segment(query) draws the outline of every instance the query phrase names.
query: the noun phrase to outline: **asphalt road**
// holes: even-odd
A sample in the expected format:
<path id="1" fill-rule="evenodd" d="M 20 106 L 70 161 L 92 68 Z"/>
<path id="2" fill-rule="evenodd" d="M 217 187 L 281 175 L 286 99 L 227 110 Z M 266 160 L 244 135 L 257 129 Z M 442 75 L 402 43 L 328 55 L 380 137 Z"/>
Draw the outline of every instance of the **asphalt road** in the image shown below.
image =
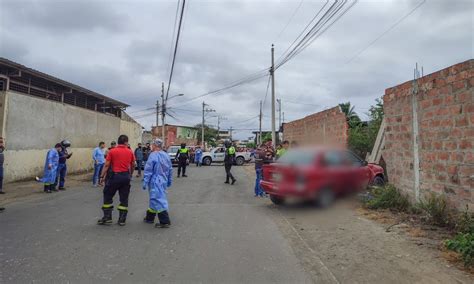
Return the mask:
<path id="1" fill-rule="evenodd" d="M 97 283 L 101 282 L 130 283 L 289 283 L 311 283 L 311 276 L 303 269 L 279 226 L 274 222 L 268 201 L 253 197 L 253 181 L 247 177 L 243 168 L 233 167 L 238 182 L 232 186 L 223 184 L 224 168 L 219 166 L 197 168 L 190 166 L 188 178 L 175 179 L 173 187 L 169 190 L 170 212 L 172 227 L 168 229 L 158 229 L 142 221 L 148 202 L 148 193 L 141 190 L 139 180 L 133 181 L 127 224 L 124 228 L 117 225 L 105 226 L 95 225 L 101 214 L 101 189 L 85 186 L 78 186 L 63 192 L 46 195 L 38 199 L 9 204 L 7 210 L 0 214 L 0 283 Z M 114 222 L 118 214 L 114 211 Z"/>

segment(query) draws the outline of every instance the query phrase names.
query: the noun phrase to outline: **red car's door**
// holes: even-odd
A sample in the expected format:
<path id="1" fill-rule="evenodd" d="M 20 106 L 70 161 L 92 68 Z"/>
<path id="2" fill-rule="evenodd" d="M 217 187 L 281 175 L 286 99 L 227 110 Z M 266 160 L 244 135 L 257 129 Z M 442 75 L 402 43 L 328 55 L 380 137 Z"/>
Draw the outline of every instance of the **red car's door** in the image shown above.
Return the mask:
<path id="1" fill-rule="evenodd" d="M 347 177 L 350 183 L 352 190 L 358 190 L 363 189 L 367 187 L 370 180 L 370 170 L 365 162 L 352 152 L 348 151 L 344 151 L 344 154 L 346 162 L 348 174 Z"/>

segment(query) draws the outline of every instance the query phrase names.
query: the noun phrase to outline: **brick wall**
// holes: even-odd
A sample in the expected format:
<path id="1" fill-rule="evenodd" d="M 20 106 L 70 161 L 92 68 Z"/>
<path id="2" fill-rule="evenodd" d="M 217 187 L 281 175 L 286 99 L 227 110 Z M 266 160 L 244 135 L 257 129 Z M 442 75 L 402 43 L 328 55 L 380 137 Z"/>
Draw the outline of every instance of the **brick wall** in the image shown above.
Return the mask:
<path id="1" fill-rule="evenodd" d="M 430 192 L 446 195 L 452 204 L 463 210 L 467 203 L 474 210 L 474 180 L 469 177 L 474 175 L 474 88 L 474 60 L 468 60 L 423 77 L 418 80 L 418 91 L 416 95 L 418 130 L 419 168 L 420 186 L 419 193 L 421 198 Z M 415 165 L 413 130 L 413 82 L 409 81 L 400 85 L 386 89 L 384 98 L 385 126 L 385 145 L 382 154 L 387 166 L 387 171 L 390 182 L 408 194 L 415 200 Z"/>
<path id="2" fill-rule="evenodd" d="M 345 115 L 341 110 L 339 106 L 307 116 L 301 119 L 289 122 L 284 124 L 284 139 L 290 141 L 290 142 L 295 141 L 302 145 L 313 144 L 332 144 L 347 145 L 348 137 L 348 126 Z"/>

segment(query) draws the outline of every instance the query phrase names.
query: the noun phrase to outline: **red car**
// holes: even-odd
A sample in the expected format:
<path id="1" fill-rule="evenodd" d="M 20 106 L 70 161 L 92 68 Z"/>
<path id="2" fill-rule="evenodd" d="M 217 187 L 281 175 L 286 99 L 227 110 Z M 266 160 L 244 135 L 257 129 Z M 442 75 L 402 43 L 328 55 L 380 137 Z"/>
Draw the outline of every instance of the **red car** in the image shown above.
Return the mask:
<path id="1" fill-rule="evenodd" d="M 283 204 L 286 198 L 293 197 L 310 200 L 314 200 L 318 202 L 320 206 L 325 207 L 329 206 L 333 201 L 336 196 L 366 188 L 369 184 L 378 185 L 383 185 L 385 181 L 383 168 L 375 164 L 369 164 L 350 151 L 345 149 L 337 148 L 302 148 L 290 150 L 276 162 L 263 166 L 263 176 L 260 183 L 264 191 L 269 194 L 273 203 L 278 205 Z"/>

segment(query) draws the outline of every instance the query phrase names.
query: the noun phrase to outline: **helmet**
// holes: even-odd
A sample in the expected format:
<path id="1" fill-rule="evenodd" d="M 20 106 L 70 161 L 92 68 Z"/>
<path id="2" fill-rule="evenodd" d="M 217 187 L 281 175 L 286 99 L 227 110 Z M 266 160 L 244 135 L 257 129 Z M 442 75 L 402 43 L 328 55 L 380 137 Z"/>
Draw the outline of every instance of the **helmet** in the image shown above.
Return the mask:
<path id="1" fill-rule="evenodd" d="M 224 146 L 228 148 L 229 147 L 230 147 L 232 143 L 230 142 L 232 141 L 226 140 L 224 142 Z"/>
<path id="2" fill-rule="evenodd" d="M 67 148 L 71 146 L 71 142 L 68 140 L 64 140 L 60 142 L 61 146 L 65 148 Z"/>
<path id="3" fill-rule="evenodd" d="M 180 147 L 181 145 L 181 148 L 185 148 L 186 146 L 186 144 L 185 143 L 181 143 Z"/>

